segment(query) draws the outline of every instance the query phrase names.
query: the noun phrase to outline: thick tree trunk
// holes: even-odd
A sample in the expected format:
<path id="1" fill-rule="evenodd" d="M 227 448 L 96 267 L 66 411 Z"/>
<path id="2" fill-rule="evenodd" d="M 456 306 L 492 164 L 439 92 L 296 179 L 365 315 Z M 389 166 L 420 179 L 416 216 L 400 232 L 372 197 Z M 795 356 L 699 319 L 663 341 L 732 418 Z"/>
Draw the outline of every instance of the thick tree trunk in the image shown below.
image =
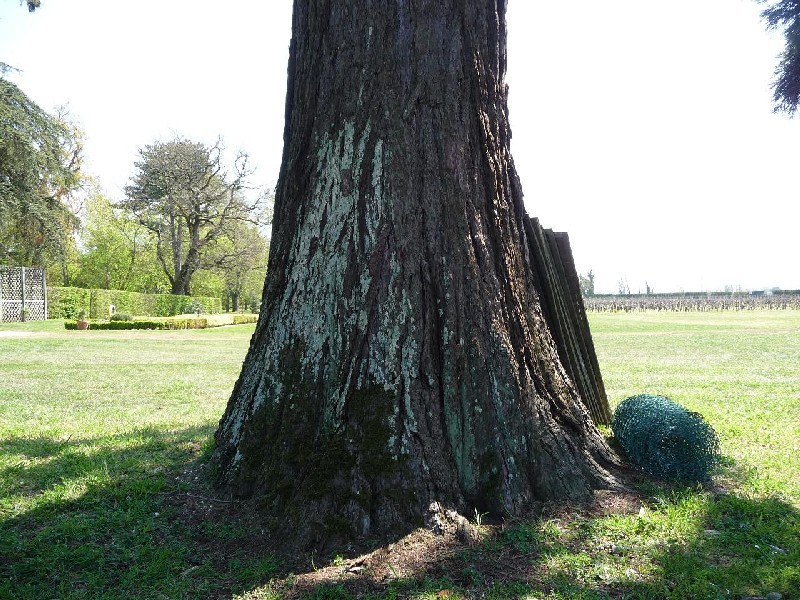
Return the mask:
<path id="1" fill-rule="evenodd" d="M 614 460 L 562 366 L 539 302 L 535 261 L 520 187 L 510 155 L 505 82 L 505 2 L 405 1 L 297 2 L 294 7 L 283 162 L 276 197 L 271 253 L 260 318 L 240 377 L 217 432 L 215 457 L 223 484 L 240 496 L 256 495 L 285 531 L 306 545 L 355 536 L 382 537 L 420 524 L 432 501 L 470 514 L 473 508 L 498 514 L 522 514 L 539 500 L 584 497 L 592 487 L 611 483 L 607 470 Z"/>
<path id="2" fill-rule="evenodd" d="M 176 295 L 190 295 L 189 287 L 189 283 L 185 277 L 182 273 L 178 273 L 176 277 L 172 281 L 171 290 L 171 294 Z"/>

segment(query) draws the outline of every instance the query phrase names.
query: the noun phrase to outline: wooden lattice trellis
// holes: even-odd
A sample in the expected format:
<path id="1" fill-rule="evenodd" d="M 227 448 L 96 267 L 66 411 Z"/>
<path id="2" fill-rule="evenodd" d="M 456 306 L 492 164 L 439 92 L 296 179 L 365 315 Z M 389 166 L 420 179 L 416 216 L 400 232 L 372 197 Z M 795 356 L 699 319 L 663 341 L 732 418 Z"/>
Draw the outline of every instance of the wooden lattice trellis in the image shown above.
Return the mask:
<path id="1" fill-rule="evenodd" d="M 0 267 L 0 321 L 43 320 L 47 318 L 47 296 L 45 270 L 41 268 L 11 267 Z"/>

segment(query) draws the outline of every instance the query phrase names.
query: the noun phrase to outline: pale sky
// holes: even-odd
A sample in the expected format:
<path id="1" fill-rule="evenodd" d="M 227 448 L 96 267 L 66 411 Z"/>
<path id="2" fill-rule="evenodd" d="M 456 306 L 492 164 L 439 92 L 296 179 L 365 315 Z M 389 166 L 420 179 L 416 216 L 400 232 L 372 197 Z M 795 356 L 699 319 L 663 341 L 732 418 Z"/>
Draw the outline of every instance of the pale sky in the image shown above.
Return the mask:
<path id="1" fill-rule="evenodd" d="M 770 83 L 783 40 L 778 33 L 766 33 L 753 0 L 573 0 L 569 1 L 510 0 L 507 19 L 512 152 L 521 178 L 529 215 L 538 216 L 546 227 L 569 232 L 578 270 L 594 270 L 598 292 L 616 292 L 623 278 L 633 292 L 644 291 L 646 280 L 656 292 L 721 290 L 725 287 L 800 289 L 798 178 L 800 128 L 797 121 L 772 113 Z M 111 198 L 120 198 L 140 146 L 177 135 L 209 143 L 222 135 L 229 150 L 245 149 L 258 166 L 256 184 L 274 186 L 281 158 L 291 3 L 287 0 L 167 0 L 42 0 L 42 8 L 31 15 L 17 0 L 0 0 L 0 60 L 23 70 L 10 78 L 47 111 L 65 104 L 86 133 L 87 166 Z"/>

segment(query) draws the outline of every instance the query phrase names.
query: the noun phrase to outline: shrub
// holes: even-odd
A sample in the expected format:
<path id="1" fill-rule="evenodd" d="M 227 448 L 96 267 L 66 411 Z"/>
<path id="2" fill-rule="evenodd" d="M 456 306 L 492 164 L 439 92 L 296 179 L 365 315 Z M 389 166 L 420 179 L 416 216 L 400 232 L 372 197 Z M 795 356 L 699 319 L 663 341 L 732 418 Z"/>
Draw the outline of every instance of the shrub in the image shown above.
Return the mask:
<path id="1" fill-rule="evenodd" d="M 258 315 L 233 315 L 233 323 L 234 325 L 254 323 L 258 322 Z"/>
<path id="2" fill-rule="evenodd" d="M 185 305 L 184 310 L 186 314 L 195 313 L 199 315 L 202 312 L 204 312 L 204 306 L 200 301 L 194 300 Z"/>
<path id="3" fill-rule="evenodd" d="M 650 475 L 666 480 L 707 481 L 710 477 L 711 471 L 719 456 L 718 438 L 712 427 L 697 413 L 689 411 L 666 397 L 646 394 L 628 397 L 617 407 L 611 424 L 614 436 L 631 461 Z"/>
<path id="4" fill-rule="evenodd" d="M 91 327 L 94 330 L 154 330 L 169 329 L 168 325 L 168 321 L 140 320 L 132 320 L 130 321 L 93 321 Z M 70 330 L 76 329 L 76 321 L 66 320 L 64 324 L 65 329 Z"/>
<path id="5" fill-rule="evenodd" d="M 111 321 L 133 321 L 133 316 L 127 313 L 116 312 L 108 318 Z"/>
<path id="6" fill-rule="evenodd" d="M 204 317 L 178 317 L 159 319 L 134 318 L 129 315 L 122 315 L 118 313 L 107 320 L 97 320 L 92 322 L 92 329 L 99 330 L 131 330 L 138 329 L 161 330 L 202 329 L 242 323 L 253 323 L 257 321 L 257 315 L 220 315 Z M 76 329 L 75 320 L 65 320 L 65 329 Z M 237 316 L 242 318 L 237 320 Z"/>
<path id="7" fill-rule="evenodd" d="M 170 330 L 193 329 L 204 329 L 210 326 L 207 319 L 203 318 L 179 318 L 177 319 L 147 320 L 149 319 L 96 321 L 92 322 L 92 329 L 97 330 Z M 76 329 L 75 321 L 66 320 L 64 325 L 66 329 Z"/>
<path id="8" fill-rule="evenodd" d="M 181 318 L 179 319 L 171 319 L 165 322 L 168 324 L 168 329 L 204 329 L 209 327 L 208 320 L 204 318 Z"/>

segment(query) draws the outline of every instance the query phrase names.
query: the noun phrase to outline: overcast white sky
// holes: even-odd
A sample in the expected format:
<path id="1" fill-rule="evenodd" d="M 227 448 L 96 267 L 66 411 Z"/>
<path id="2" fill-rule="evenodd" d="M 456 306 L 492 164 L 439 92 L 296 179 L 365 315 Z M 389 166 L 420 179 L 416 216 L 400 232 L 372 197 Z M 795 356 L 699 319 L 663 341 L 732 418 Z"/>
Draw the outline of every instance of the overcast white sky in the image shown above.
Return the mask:
<path id="1" fill-rule="evenodd" d="M 524 189 L 528 212 L 553 229 L 569 232 L 579 271 L 594 270 L 598 291 L 615 292 L 624 278 L 634 293 L 649 284 L 655 291 L 714 290 L 726 286 L 800 288 L 798 176 L 800 129 L 797 121 L 771 113 L 770 82 L 783 41 L 779 34 L 766 34 L 753 0 L 573 0 L 569 1 L 509 0 L 508 45 L 512 150 Z M 141 145 L 178 135 L 210 143 L 221 135 L 230 149 L 246 149 L 258 166 L 258 184 L 274 185 L 280 165 L 291 6 L 290 0 L 239 0 L 235 3 L 216 0 L 42 0 L 42 8 L 31 15 L 15 0 L 0 0 L 0 60 L 23 70 L 11 78 L 46 110 L 65 103 L 86 132 L 88 167 L 112 198 L 120 196 Z"/>

